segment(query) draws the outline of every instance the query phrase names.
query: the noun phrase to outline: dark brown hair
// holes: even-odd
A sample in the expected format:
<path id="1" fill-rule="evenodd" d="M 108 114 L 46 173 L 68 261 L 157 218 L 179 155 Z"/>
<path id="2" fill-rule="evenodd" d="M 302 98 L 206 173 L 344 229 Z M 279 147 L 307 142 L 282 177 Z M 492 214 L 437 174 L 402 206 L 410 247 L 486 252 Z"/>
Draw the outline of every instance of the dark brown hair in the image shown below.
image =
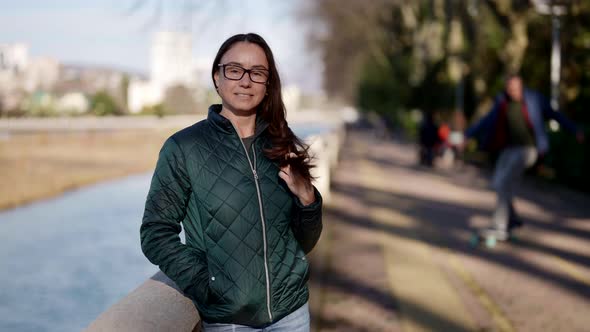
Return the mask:
<path id="1" fill-rule="evenodd" d="M 309 146 L 303 143 L 292 131 L 288 126 L 286 119 L 286 110 L 282 99 L 280 78 L 278 72 L 271 49 L 263 38 L 257 34 L 253 33 L 246 34 L 238 34 L 231 37 L 222 44 L 216 56 L 212 65 L 212 78 L 215 86 L 214 74 L 219 70 L 218 66 L 224 54 L 236 43 L 241 42 L 246 42 L 256 44 L 262 48 L 266 56 L 269 66 L 269 79 L 267 85 L 267 94 L 258 107 L 257 116 L 261 116 L 263 120 L 269 124 L 267 131 L 272 143 L 272 147 L 264 151 L 266 157 L 279 164 L 280 166 L 291 165 L 291 170 L 295 175 L 308 181 L 313 179 L 309 170 L 315 166 L 311 164 L 311 158 L 308 152 Z M 293 158 L 285 159 L 290 152 L 294 152 L 297 156 Z"/>

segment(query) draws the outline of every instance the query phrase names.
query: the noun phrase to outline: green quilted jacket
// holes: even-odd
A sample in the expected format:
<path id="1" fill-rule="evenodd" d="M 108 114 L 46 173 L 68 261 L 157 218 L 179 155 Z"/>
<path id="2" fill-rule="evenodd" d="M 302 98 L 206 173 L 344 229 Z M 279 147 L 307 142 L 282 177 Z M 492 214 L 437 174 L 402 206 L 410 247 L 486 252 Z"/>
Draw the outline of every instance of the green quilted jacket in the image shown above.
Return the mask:
<path id="1" fill-rule="evenodd" d="M 147 198 L 140 233 L 142 250 L 147 258 L 173 280 L 196 305 L 202 319 L 210 323 L 230 323 L 261 327 L 277 321 L 299 308 L 308 300 L 307 278 L 309 274 L 306 254 L 314 247 L 320 236 L 322 225 L 321 217 L 322 199 L 315 187 L 316 202 L 304 207 L 278 176 L 279 167 L 264 156 L 263 149 L 271 145 L 265 133 L 267 126 L 258 116 L 254 141 L 248 154 L 231 122 L 220 114 L 221 105 L 212 105 L 207 118 L 172 135 L 162 146 Z M 180 241 L 181 223 L 185 231 L 186 245 Z"/>

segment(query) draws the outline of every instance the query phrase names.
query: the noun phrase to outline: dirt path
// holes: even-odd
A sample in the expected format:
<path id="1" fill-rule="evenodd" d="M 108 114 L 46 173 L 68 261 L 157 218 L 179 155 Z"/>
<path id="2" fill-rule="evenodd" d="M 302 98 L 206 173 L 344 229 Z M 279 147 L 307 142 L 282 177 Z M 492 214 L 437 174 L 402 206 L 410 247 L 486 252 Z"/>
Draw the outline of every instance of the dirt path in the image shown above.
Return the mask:
<path id="1" fill-rule="evenodd" d="M 333 181 L 333 202 L 325 211 L 325 233 L 313 257 L 312 294 L 313 328 L 318 331 L 586 331 L 590 320 L 590 197 L 564 189 L 527 181 L 518 192 L 516 207 L 526 225 L 519 233 L 519 242 L 503 243 L 493 249 L 470 246 L 472 228 L 487 225 L 495 200 L 494 193 L 487 188 L 487 179 L 481 171 L 470 166 L 463 166 L 450 170 L 432 170 L 416 166 L 413 146 L 392 142 L 377 141 L 365 133 L 355 132 L 349 135 L 342 154 L 342 159 Z"/>

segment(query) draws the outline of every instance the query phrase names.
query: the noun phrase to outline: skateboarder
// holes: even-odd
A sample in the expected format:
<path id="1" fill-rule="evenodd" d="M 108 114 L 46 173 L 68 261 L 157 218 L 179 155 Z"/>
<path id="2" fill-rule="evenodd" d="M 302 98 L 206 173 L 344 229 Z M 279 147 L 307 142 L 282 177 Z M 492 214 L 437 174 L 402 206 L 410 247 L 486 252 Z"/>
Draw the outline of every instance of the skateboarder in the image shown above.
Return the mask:
<path id="1" fill-rule="evenodd" d="M 496 97 L 492 108 L 482 119 L 469 128 L 465 133 L 466 138 L 478 137 L 483 147 L 490 151 L 499 153 L 491 184 L 497 195 L 497 203 L 493 214 L 491 227 L 483 232 L 486 236 L 493 235 L 498 241 L 504 241 L 509 238 L 511 230 L 522 225 L 522 221 L 518 219 L 512 201 L 515 186 L 525 170 L 533 165 L 539 156 L 545 155 L 549 147 L 547 133 L 545 132 L 544 121 L 551 119 L 558 121 L 564 128 L 575 135 L 579 143 L 584 141 L 584 133 L 576 129 L 575 125 L 564 116 L 553 109 L 547 99 L 539 93 L 523 87 L 522 78 L 515 73 L 507 77 L 505 84 L 505 90 Z"/>

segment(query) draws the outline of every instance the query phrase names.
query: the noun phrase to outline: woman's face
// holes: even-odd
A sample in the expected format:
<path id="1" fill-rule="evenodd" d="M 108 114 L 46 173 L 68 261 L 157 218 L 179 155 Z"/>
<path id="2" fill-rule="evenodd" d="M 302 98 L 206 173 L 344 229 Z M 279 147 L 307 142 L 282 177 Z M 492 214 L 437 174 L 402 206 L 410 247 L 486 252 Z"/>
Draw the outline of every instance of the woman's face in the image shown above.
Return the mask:
<path id="1" fill-rule="evenodd" d="M 265 96 L 267 85 L 263 83 L 257 83 L 252 81 L 250 75 L 256 81 L 264 81 L 264 74 L 268 75 L 269 65 L 265 54 L 262 48 L 256 44 L 245 42 L 238 42 L 231 47 L 222 57 L 220 61 L 221 65 L 230 65 L 226 70 L 226 74 L 235 79 L 235 74 L 241 71 L 239 67 L 249 70 L 255 70 L 249 74 L 245 73 L 239 80 L 232 80 L 227 78 L 222 67 L 213 75 L 221 98 L 223 107 L 234 113 L 243 115 L 254 112 Z"/>

